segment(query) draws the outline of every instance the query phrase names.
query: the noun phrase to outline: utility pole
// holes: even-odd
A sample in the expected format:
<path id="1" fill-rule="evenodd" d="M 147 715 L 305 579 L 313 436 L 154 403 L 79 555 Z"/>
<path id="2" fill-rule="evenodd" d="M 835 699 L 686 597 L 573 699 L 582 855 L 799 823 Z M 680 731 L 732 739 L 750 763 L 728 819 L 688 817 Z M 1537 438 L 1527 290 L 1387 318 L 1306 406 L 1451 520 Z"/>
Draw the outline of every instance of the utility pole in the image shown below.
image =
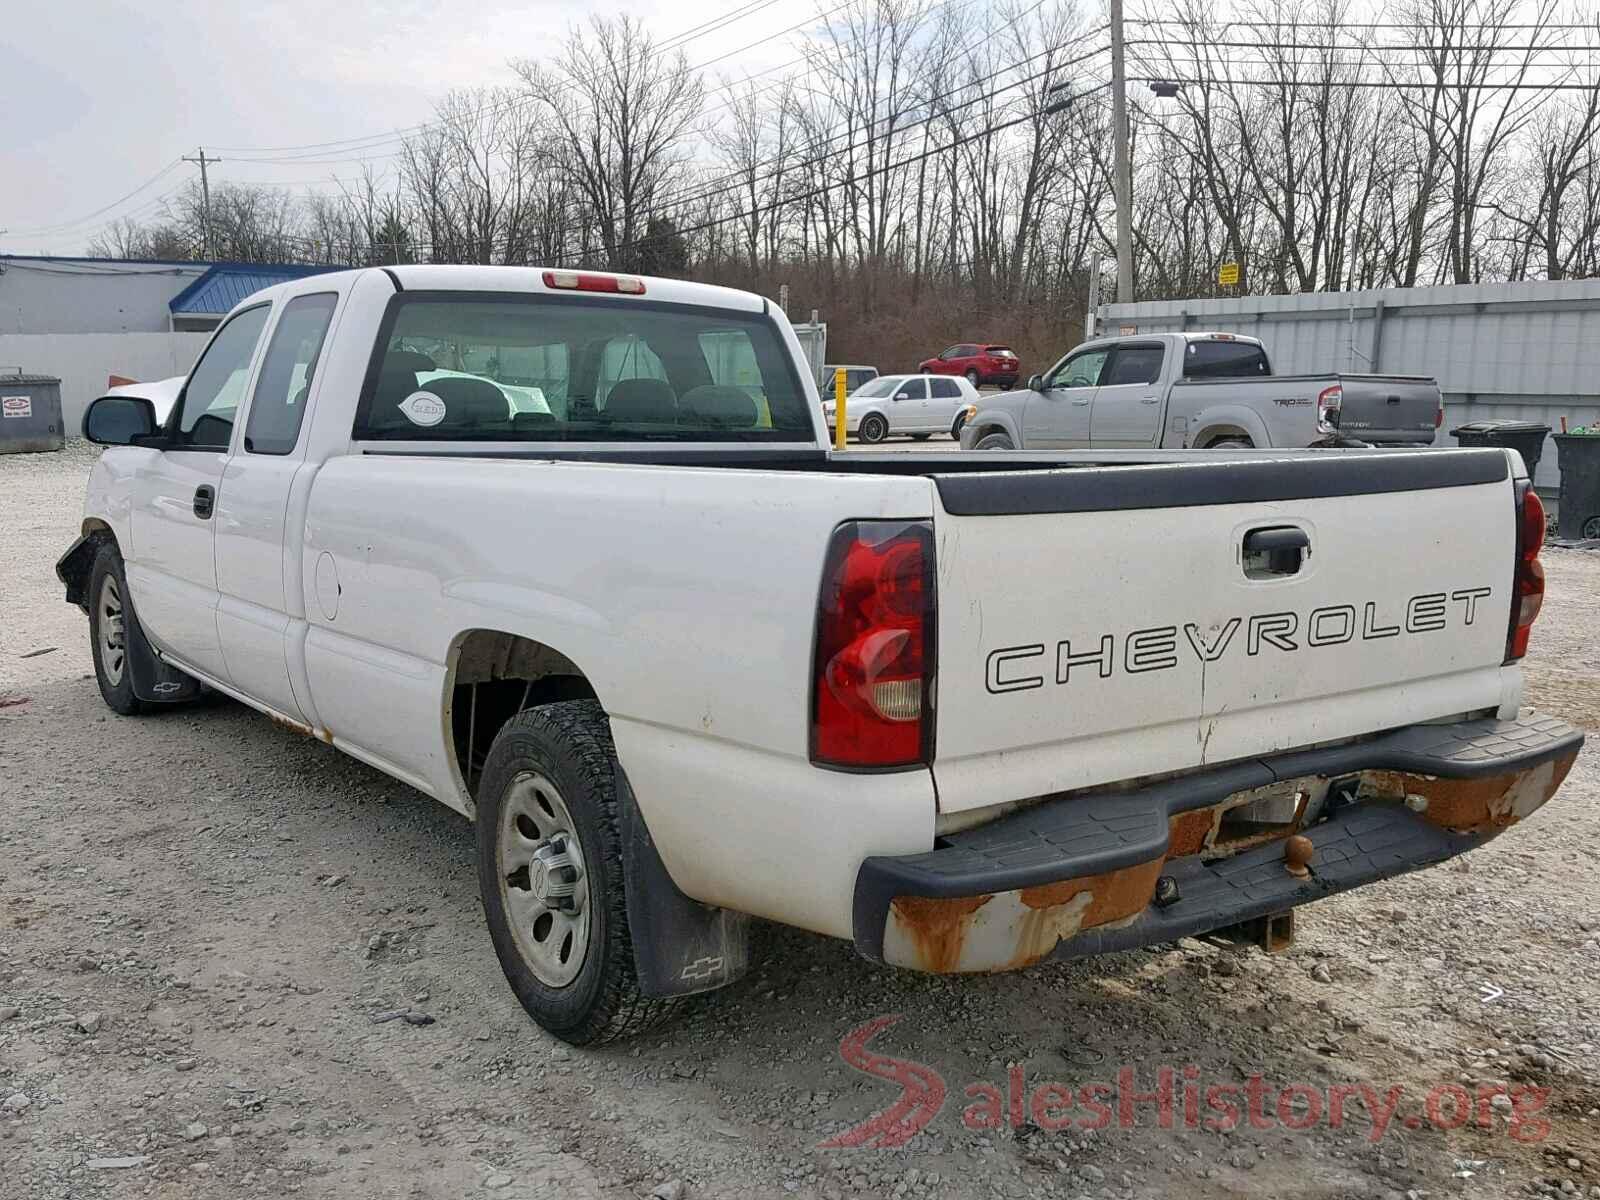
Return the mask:
<path id="1" fill-rule="evenodd" d="M 1109 0 L 1109 14 L 1111 41 L 1114 160 L 1114 190 L 1116 207 L 1117 263 L 1117 302 L 1126 303 L 1133 301 L 1133 256 L 1131 226 L 1131 170 L 1126 92 L 1125 55 L 1122 0 Z"/>
<path id="2" fill-rule="evenodd" d="M 203 207 L 202 211 L 203 233 L 203 250 L 205 257 L 209 259 L 212 254 L 212 236 L 211 213 L 209 195 L 208 166 L 222 161 L 221 159 L 207 156 L 202 147 L 199 147 L 197 156 L 183 156 L 183 161 L 192 162 L 199 164 L 201 174 Z M 1119 6 L 1117 11 L 1120 15 L 1120 0 L 1117 0 Z"/>

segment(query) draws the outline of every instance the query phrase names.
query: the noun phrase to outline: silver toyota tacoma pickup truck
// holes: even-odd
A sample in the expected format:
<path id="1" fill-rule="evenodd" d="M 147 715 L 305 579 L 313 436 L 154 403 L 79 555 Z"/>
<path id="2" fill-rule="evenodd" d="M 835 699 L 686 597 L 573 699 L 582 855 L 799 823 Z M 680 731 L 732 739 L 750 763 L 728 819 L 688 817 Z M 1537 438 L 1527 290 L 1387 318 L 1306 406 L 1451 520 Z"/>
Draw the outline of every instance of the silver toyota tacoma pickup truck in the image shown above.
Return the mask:
<path id="1" fill-rule="evenodd" d="M 1093 340 L 1072 350 L 1043 375 L 1033 375 L 1025 388 L 983 398 L 967 408 L 960 438 L 964 449 L 1157 448 L 1178 449 L 1300 447 L 1334 445 L 1428 445 L 1442 422 L 1442 400 L 1436 381 L 1423 377 L 1335 373 L 1275 376 L 1262 342 L 1234 334 L 1197 332 L 1127 336 Z"/>

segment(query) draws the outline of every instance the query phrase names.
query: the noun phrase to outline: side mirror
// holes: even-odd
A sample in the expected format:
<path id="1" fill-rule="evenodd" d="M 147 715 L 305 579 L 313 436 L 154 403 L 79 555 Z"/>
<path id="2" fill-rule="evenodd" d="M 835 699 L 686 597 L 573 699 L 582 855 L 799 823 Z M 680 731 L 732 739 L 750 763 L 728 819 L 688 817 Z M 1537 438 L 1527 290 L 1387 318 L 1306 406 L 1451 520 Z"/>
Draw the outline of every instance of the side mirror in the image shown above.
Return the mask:
<path id="1" fill-rule="evenodd" d="M 1027 387 L 1031 390 L 1043 392 L 1045 390 L 1043 377 L 1039 374 L 1034 374 L 1028 380 Z"/>
<path id="2" fill-rule="evenodd" d="M 107 446 L 136 445 L 154 438 L 158 431 L 153 403 L 146 398 L 128 396 L 105 396 L 94 400 L 85 412 L 83 420 L 83 433 L 86 439 L 94 443 Z"/>

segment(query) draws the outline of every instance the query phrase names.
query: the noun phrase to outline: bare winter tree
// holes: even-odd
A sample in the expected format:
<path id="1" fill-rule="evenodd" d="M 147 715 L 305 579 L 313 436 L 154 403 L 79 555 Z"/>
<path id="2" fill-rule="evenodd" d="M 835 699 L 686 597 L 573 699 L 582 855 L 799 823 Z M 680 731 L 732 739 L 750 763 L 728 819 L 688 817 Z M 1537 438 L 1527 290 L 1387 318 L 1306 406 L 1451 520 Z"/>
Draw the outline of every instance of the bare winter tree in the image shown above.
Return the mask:
<path id="1" fill-rule="evenodd" d="M 512 64 L 528 95 L 553 130 L 552 161 L 585 204 L 598 232 L 606 264 L 617 271 L 634 268 L 650 214 L 670 204 L 669 183 L 683 167 L 687 156 L 686 142 L 702 106 L 703 86 L 681 50 L 663 58 L 640 23 L 626 15 L 615 20 L 592 18 L 587 31 L 573 29 L 560 55 L 549 63 L 525 59 Z"/>

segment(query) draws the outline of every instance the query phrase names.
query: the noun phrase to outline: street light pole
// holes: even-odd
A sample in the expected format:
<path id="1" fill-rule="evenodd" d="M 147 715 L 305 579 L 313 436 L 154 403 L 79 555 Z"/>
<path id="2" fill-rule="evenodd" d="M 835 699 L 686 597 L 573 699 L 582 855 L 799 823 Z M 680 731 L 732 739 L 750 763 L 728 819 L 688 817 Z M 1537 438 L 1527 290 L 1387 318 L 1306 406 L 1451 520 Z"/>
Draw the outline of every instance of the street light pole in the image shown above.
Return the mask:
<path id="1" fill-rule="evenodd" d="M 1116 207 L 1117 263 L 1117 302 L 1126 304 L 1133 300 L 1133 258 L 1131 224 L 1131 171 L 1126 93 L 1125 54 L 1122 0 L 1109 0 L 1109 13 L 1112 60 L 1112 102 L 1114 153 L 1114 190 Z"/>

